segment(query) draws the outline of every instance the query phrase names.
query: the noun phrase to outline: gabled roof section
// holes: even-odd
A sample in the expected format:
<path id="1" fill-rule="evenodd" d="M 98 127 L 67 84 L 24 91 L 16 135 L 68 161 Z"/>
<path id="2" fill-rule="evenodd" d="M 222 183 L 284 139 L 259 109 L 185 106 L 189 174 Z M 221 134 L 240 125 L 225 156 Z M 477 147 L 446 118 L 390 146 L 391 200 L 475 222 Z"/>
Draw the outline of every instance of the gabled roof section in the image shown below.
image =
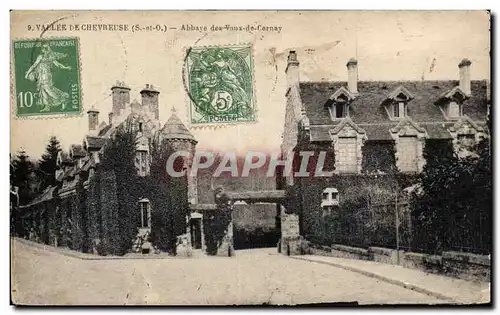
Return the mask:
<path id="1" fill-rule="evenodd" d="M 428 138 L 431 139 L 439 139 L 443 140 L 444 139 L 449 139 L 447 140 L 454 139 L 448 130 L 449 125 L 450 127 L 450 123 L 429 123 L 427 124 L 421 124 L 421 125 L 427 132 Z"/>
<path id="2" fill-rule="evenodd" d="M 107 132 L 111 129 L 112 125 L 107 125 L 105 126 L 101 129 L 100 130 L 98 135 L 99 137 L 103 137 L 106 136 Z"/>
<path id="3" fill-rule="evenodd" d="M 469 98 L 462 90 L 459 86 L 455 86 L 450 90 L 441 94 L 439 97 L 435 102 L 437 104 L 442 103 L 448 101 L 454 101 L 462 103 L 464 101 Z M 487 94 L 486 97 L 487 99 Z"/>
<path id="4" fill-rule="evenodd" d="M 415 97 L 402 85 L 400 85 L 394 89 L 391 93 L 389 93 L 386 100 L 390 100 L 398 102 L 403 101 L 407 101 L 412 99 Z"/>
<path id="5" fill-rule="evenodd" d="M 54 197 L 54 193 L 57 188 L 57 187 L 48 186 L 42 193 L 42 194 L 33 199 L 31 202 L 26 205 L 22 206 L 19 207 L 21 208 L 27 208 L 44 202 L 52 200 Z"/>
<path id="6" fill-rule="evenodd" d="M 81 170 L 87 172 L 88 172 L 90 168 L 95 168 L 96 165 L 95 164 L 94 159 L 89 157 L 85 162 L 82 167 Z"/>
<path id="7" fill-rule="evenodd" d="M 351 93 L 343 86 L 342 86 L 336 90 L 334 94 L 330 97 L 330 101 L 331 100 L 335 102 L 346 102 L 351 101 L 356 97 Z"/>
<path id="8" fill-rule="evenodd" d="M 345 118 L 337 125 L 332 129 L 330 130 L 330 134 L 335 135 L 337 134 L 343 129 L 347 126 L 349 126 L 355 130 L 358 134 L 364 134 L 366 133 L 365 130 L 356 125 L 348 116 L 347 118 Z"/>
<path id="9" fill-rule="evenodd" d="M 72 163 L 73 162 L 70 157 L 68 153 L 62 150 L 58 152 L 57 160 L 57 164 L 60 165 L 66 164 L 67 165 Z"/>
<path id="10" fill-rule="evenodd" d="M 101 137 L 87 136 L 86 136 L 85 140 L 86 142 L 87 150 L 100 150 L 104 145 L 106 141 L 106 139 Z"/>
<path id="11" fill-rule="evenodd" d="M 455 132 L 459 130 L 460 128 L 466 124 L 468 124 L 472 127 L 477 131 L 481 132 L 485 130 L 484 129 L 473 121 L 470 117 L 466 116 L 462 116 L 454 125 L 450 126 L 449 130 L 453 132 Z"/>
<path id="12" fill-rule="evenodd" d="M 448 92 L 458 85 L 458 80 L 430 80 L 428 81 L 358 81 L 358 89 L 359 93 L 350 104 L 349 116 L 357 124 L 390 123 L 392 122 L 388 116 L 385 108 L 380 106 L 390 93 L 402 85 L 414 97 L 411 101 L 411 106 L 408 107 L 408 114 L 415 122 L 440 122 L 444 121 L 442 112 L 439 107 L 433 104 L 444 92 Z M 331 125 L 331 117 L 328 109 L 324 106 L 326 101 L 340 88 L 348 84 L 344 81 L 337 81 L 333 82 L 300 82 L 300 96 L 304 108 L 312 126 L 317 125 Z M 471 96 L 463 102 L 463 114 L 469 116 L 473 121 L 486 120 L 487 112 L 487 80 L 472 80 L 471 85 Z"/>
<path id="13" fill-rule="evenodd" d="M 86 155 L 86 151 L 84 150 L 82 145 L 76 144 L 72 144 L 70 147 L 70 156 L 72 156 L 74 158 L 78 158 L 85 157 Z"/>
<path id="14" fill-rule="evenodd" d="M 100 130 L 107 126 L 106 122 L 102 121 L 99 125 L 99 130 Z"/>
<path id="15" fill-rule="evenodd" d="M 419 132 L 424 133 L 426 132 L 426 130 L 420 126 L 414 121 L 409 117 L 405 117 L 394 127 L 391 130 L 391 132 L 396 133 L 400 132 L 403 128 L 409 125 Z"/>

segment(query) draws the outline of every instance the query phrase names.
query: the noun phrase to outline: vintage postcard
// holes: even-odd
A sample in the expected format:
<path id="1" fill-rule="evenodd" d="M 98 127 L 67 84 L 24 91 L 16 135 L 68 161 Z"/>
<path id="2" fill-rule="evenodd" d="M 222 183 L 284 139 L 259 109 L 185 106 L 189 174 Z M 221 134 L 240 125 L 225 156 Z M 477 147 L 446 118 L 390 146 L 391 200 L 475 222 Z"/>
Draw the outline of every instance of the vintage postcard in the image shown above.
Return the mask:
<path id="1" fill-rule="evenodd" d="M 11 304 L 16 306 L 51 305 L 228 305 L 454 305 L 491 304 L 492 205 L 490 11 L 10 11 L 10 124 L 10 212 Z"/>

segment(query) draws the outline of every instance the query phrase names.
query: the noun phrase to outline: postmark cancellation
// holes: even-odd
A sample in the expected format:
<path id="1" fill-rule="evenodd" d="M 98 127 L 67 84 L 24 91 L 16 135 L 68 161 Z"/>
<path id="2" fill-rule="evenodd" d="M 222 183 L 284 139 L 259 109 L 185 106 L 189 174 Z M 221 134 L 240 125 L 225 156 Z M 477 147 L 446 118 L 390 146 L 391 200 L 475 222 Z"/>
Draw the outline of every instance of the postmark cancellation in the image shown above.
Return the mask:
<path id="1" fill-rule="evenodd" d="M 254 122 L 256 118 L 256 114 L 254 94 L 254 82 L 252 48 L 250 45 L 241 45 L 237 46 L 219 46 L 197 47 L 188 48 L 186 57 L 187 81 L 187 88 L 190 100 L 190 121 L 193 126 L 199 125 Z"/>

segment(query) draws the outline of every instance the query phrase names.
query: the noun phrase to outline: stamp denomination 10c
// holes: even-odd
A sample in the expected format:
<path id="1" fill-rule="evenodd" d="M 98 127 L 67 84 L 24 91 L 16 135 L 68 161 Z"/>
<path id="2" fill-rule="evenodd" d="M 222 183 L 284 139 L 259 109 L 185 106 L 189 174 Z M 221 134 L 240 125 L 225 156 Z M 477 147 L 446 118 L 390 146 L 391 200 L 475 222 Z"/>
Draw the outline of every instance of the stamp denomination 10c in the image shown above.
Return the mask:
<path id="1" fill-rule="evenodd" d="M 80 75 L 79 43 L 78 38 L 57 38 L 45 39 L 41 38 L 30 40 L 13 40 L 14 69 L 15 81 L 16 113 L 18 117 L 27 116 L 65 114 L 79 114 L 82 109 L 82 99 Z"/>
<path id="2" fill-rule="evenodd" d="M 188 49 L 186 61 L 186 66 L 188 70 L 188 84 L 190 103 L 191 124 L 217 124 L 247 122 L 255 122 L 255 105 L 253 85 L 253 63 L 251 46 L 216 46 L 212 47 L 196 47 Z"/>

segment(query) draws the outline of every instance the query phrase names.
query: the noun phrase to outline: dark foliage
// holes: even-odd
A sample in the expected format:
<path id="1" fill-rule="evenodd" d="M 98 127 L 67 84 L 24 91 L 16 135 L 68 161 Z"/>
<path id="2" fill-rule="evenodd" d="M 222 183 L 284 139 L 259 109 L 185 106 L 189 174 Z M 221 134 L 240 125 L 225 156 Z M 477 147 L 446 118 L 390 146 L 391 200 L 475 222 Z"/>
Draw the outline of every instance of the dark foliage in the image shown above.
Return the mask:
<path id="1" fill-rule="evenodd" d="M 211 212 L 208 216 L 204 216 L 203 221 L 204 231 L 205 237 L 206 251 L 208 255 L 216 255 L 219 247 L 225 235 L 227 234 L 229 225 L 231 221 L 231 211 L 229 207 L 221 206 L 218 210 Z"/>
<path id="2" fill-rule="evenodd" d="M 188 212 L 187 193 L 187 175 L 175 178 L 168 175 L 165 167 L 167 163 L 168 158 L 176 150 L 168 143 L 153 145 L 152 155 L 151 176 L 141 179 L 138 189 L 144 195 L 149 194 L 152 207 L 152 222 L 151 239 L 154 246 L 175 256 L 176 248 L 177 237 L 186 232 L 186 216 Z M 178 157 L 174 164 L 174 168 L 177 172 L 182 170 L 184 163 L 182 159 Z"/>
<path id="3" fill-rule="evenodd" d="M 109 239 L 110 247 L 115 255 L 122 255 L 126 253 L 131 249 L 133 240 L 137 232 L 137 216 L 135 215 L 137 207 L 137 201 L 134 197 L 135 185 L 137 181 L 137 173 L 134 162 L 135 158 L 136 134 L 126 130 L 120 129 L 112 140 L 109 141 L 105 147 L 101 164 L 100 165 L 98 171 L 112 172 L 115 178 L 116 192 L 116 207 L 113 202 L 108 209 L 101 208 L 101 211 L 107 212 L 108 223 L 103 222 L 103 226 L 108 224 L 109 232 Z"/>
<path id="4" fill-rule="evenodd" d="M 352 246 L 368 247 L 376 245 L 395 248 L 396 244 L 395 239 L 396 234 L 395 223 L 395 198 L 398 191 L 398 183 L 396 174 L 389 174 L 385 175 L 335 175 L 328 179 L 320 179 L 309 180 L 301 187 L 302 193 L 302 206 L 304 210 L 301 216 L 301 232 L 311 243 L 330 245 L 334 243 Z M 339 206 L 335 207 L 328 211 L 321 207 L 323 189 L 333 186 L 339 190 Z"/>
<path id="5" fill-rule="evenodd" d="M 20 150 L 17 154 L 12 163 L 11 172 L 11 185 L 17 187 L 18 187 L 19 204 L 21 205 L 26 204 L 34 197 L 34 193 L 31 187 L 32 183 L 33 173 L 34 167 L 33 163 L 29 159 L 29 157 L 24 150 Z"/>
<path id="6" fill-rule="evenodd" d="M 421 176 L 422 193 L 413 195 L 412 201 L 415 236 L 413 247 L 421 251 L 436 252 L 447 250 L 461 250 L 470 252 L 485 253 L 491 253 L 492 189 L 491 159 L 488 140 L 484 140 L 473 150 L 478 154 L 460 158 L 453 154 L 453 149 L 451 143 L 433 142 L 428 141 L 424 154 L 428 162 Z"/>
<path id="7" fill-rule="evenodd" d="M 362 148 L 362 172 L 367 174 L 374 173 L 385 173 L 392 174 L 397 173 L 396 161 L 395 154 L 395 146 L 394 141 L 366 141 Z"/>
<path id="8" fill-rule="evenodd" d="M 57 158 L 58 154 L 61 150 L 60 141 L 53 135 L 49 140 L 49 141 L 41 158 L 39 161 L 38 166 L 36 173 L 40 180 L 40 191 L 43 191 L 46 187 L 51 186 L 55 186 L 55 174 L 57 167 Z"/>

